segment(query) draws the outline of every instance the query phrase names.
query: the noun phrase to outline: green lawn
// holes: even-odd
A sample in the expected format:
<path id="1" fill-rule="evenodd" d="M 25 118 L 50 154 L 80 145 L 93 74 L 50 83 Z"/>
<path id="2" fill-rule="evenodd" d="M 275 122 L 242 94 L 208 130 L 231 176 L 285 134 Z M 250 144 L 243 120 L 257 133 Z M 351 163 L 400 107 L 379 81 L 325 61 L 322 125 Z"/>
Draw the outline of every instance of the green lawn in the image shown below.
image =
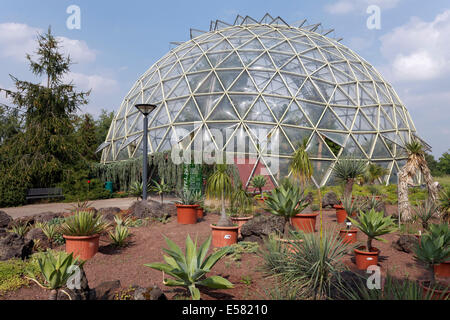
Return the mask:
<path id="1" fill-rule="evenodd" d="M 435 177 L 435 180 L 439 182 L 442 185 L 446 187 L 450 187 L 450 175 L 444 175 L 446 176 L 439 177 Z"/>

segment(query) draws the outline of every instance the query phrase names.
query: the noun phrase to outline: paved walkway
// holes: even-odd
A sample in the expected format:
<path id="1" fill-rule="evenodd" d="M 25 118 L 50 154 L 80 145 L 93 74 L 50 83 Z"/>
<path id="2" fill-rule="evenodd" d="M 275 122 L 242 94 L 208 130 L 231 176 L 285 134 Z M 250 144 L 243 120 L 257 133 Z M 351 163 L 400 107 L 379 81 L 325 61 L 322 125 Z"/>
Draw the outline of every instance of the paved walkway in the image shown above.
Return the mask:
<path id="1" fill-rule="evenodd" d="M 20 207 L 6 208 L 0 208 L 0 211 L 4 211 L 14 219 L 21 217 L 30 216 L 36 214 L 47 212 L 53 212 L 57 213 L 62 212 L 69 212 L 73 207 L 77 203 L 48 203 L 46 204 L 38 204 L 28 205 Z M 117 207 L 124 210 L 129 208 L 136 199 L 137 198 L 117 198 L 115 199 L 111 199 L 92 201 L 89 202 L 91 207 L 95 207 L 97 209 L 112 207 Z M 172 202 L 175 198 L 165 198 L 163 202 Z M 159 197 L 148 197 L 153 200 L 159 201 Z"/>

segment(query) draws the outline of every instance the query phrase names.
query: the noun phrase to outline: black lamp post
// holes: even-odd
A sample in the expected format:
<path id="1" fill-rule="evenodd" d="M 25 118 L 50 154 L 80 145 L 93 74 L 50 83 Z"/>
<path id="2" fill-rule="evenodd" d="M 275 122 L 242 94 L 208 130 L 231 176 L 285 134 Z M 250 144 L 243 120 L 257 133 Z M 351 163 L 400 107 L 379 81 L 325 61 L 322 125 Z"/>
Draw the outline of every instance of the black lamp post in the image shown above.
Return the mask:
<path id="1" fill-rule="evenodd" d="M 156 105 L 148 104 L 139 104 L 134 106 L 144 115 L 144 124 L 143 147 L 143 179 L 142 177 L 143 183 L 143 200 L 146 201 L 147 199 L 147 174 L 148 152 L 148 117 L 157 107 Z"/>

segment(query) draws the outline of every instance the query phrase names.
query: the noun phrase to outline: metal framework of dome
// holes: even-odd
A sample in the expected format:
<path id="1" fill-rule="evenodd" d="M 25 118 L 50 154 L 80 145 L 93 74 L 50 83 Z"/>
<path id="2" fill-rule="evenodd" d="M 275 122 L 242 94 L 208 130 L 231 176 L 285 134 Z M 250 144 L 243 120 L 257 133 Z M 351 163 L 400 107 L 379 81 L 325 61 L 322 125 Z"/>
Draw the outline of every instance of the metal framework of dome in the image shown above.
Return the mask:
<path id="1" fill-rule="evenodd" d="M 416 129 L 407 110 L 390 84 L 365 60 L 334 38 L 327 36 L 335 30 L 323 30 L 320 24 L 307 25 L 306 19 L 294 26 L 287 24 L 283 19 L 266 14 L 260 21 L 247 17 L 238 16 L 232 25 L 219 20 L 211 22 L 209 32 L 191 29 L 191 40 L 179 44 L 141 76 L 126 96 L 112 124 L 106 140 L 96 151 L 103 152 L 101 161 L 105 163 L 124 160 L 142 155 L 143 124 L 142 116 L 133 106 L 139 103 L 152 103 L 158 105 L 149 122 L 149 153 L 166 151 L 187 137 L 177 135 L 177 131 L 189 132 L 189 141 L 199 139 L 216 142 L 210 132 L 214 129 L 233 131 L 233 136 L 225 142 L 245 136 L 250 146 L 241 156 L 256 159 L 254 166 L 266 165 L 275 157 L 279 163 L 279 172 L 270 174 L 275 185 L 281 178 L 289 175 L 289 161 L 300 142 L 307 138 L 309 151 L 314 167 L 314 183 L 324 185 L 332 180 L 332 167 L 340 157 L 351 156 L 378 164 L 388 170 L 388 175 L 383 178 L 383 183 L 396 182 L 396 174 L 408 158 L 403 145 L 416 136 Z M 258 128 L 266 128 L 269 142 L 263 147 L 255 133 Z M 275 154 L 270 152 L 267 146 L 274 136 L 279 142 L 279 151 Z M 184 148 L 192 148 L 192 143 Z"/>

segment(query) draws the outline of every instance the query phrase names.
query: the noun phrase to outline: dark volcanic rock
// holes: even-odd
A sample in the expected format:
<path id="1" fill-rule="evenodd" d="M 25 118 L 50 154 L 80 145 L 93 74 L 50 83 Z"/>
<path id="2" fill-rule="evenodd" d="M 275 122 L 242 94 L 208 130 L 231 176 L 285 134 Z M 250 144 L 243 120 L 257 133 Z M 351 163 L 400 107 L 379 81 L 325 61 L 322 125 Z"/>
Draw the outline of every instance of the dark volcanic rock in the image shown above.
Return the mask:
<path id="1" fill-rule="evenodd" d="M 4 237 L 0 239 L 0 261 L 5 261 L 14 258 L 18 258 L 25 259 L 29 257 L 32 252 L 34 243 L 33 240 L 26 240 L 22 237 L 16 234 L 11 233 Z"/>
<path id="2" fill-rule="evenodd" d="M 58 218 L 63 217 L 63 213 L 44 212 L 44 213 L 35 214 L 35 215 L 18 218 L 13 221 L 9 224 L 10 228 L 13 224 L 27 224 L 31 226 L 37 223 L 42 222 L 40 223 L 48 222 L 56 218 Z"/>
<path id="3" fill-rule="evenodd" d="M 117 291 L 121 286 L 120 280 L 116 280 L 114 281 L 110 281 L 101 283 L 101 284 L 91 291 L 91 294 L 90 299 L 93 300 L 114 300 L 115 294 Z"/>
<path id="4" fill-rule="evenodd" d="M 142 201 L 138 201 L 134 202 L 132 206 L 128 209 L 130 213 L 130 215 L 138 219 L 151 218 L 162 218 L 166 216 L 172 216 L 176 215 L 176 208 L 174 204 L 166 204 L 166 203 L 162 205 L 158 202 L 150 200 L 146 201 L 148 202 Z"/>
<path id="5" fill-rule="evenodd" d="M 38 228 L 32 228 L 25 236 L 25 240 L 30 241 L 28 240 L 33 240 L 33 241 L 35 244 L 38 240 L 40 244 L 40 247 L 44 248 L 48 248 L 50 245 L 48 239 L 42 230 Z"/>
<path id="6" fill-rule="evenodd" d="M 412 253 L 414 249 L 414 247 L 418 244 L 418 240 L 416 236 L 410 235 L 400 235 L 399 239 L 396 241 L 392 243 L 392 247 L 399 251 L 405 252 L 408 253 Z"/>
<path id="7" fill-rule="evenodd" d="M 133 299 L 136 300 L 167 300 L 166 296 L 160 288 L 156 286 L 149 288 L 138 287 L 140 286 L 136 287 L 135 288 Z"/>
<path id="8" fill-rule="evenodd" d="M 13 221 L 12 217 L 8 215 L 8 214 L 3 211 L 0 211 L 0 228 L 4 228 L 8 227 L 9 224 Z"/>
<path id="9" fill-rule="evenodd" d="M 70 285 L 75 287 L 72 290 L 65 286 L 64 290 L 70 295 L 70 300 L 83 300 L 81 301 L 91 300 L 92 291 L 89 287 L 88 281 L 87 277 L 83 268 L 80 268 L 79 279 L 75 276 L 73 279 L 73 283 Z M 58 294 L 58 300 L 69 300 L 69 297 L 64 293 L 60 291 Z M 79 281 L 79 284 L 75 283 Z"/>
<path id="10" fill-rule="evenodd" d="M 328 192 L 323 198 L 322 203 L 322 207 L 325 208 L 330 207 L 328 208 L 333 208 L 334 205 L 340 204 L 340 202 L 337 196 L 334 192 Z"/>
<path id="11" fill-rule="evenodd" d="M 284 218 L 268 214 L 264 214 L 254 218 L 248 222 L 241 228 L 241 232 L 243 241 L 247 241 L 260 242 L 270 234 L 273 233 L 283 233 L 284 231 L 285 222 Z"/>
<path id="12" fill-rule="evenodd" d="M 113 222 L 114 221 L 114 217 L 121 212 L 121 209 L 117 207 L 110 207 L 108 208 L 102 208 L 98 210 L 98 213 L 102 215 L 105 220 L 109 222 Z"/>

